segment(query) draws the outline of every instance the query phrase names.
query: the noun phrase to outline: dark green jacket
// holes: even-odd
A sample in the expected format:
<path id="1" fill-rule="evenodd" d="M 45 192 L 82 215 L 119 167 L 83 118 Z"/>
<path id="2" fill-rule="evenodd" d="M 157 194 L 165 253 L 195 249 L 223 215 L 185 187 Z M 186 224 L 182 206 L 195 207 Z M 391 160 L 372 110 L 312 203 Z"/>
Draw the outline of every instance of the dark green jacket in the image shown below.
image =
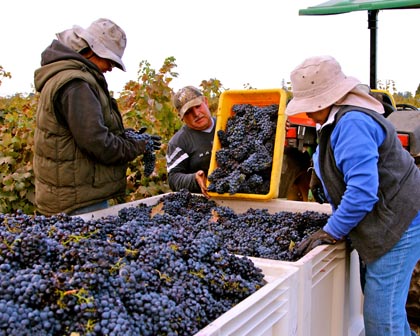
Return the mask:
<path id="1" fill-rule="evenodd" d="M 33 164 L 35 179 L 35 203 L 41 213 L 48 215 L 63 212 L 67 213 L 75 209 L 97 203 L 125 193 L 127 162 L 133 159 L 140 154 L 131 143 L 124 140 L 122 136 L 124 129 L 121 116 L 108 92 L 103 75 L 93 66 L 89 66 L 79 55 L 55 41 L 48 51 L 48 55 L 53 54 L 54 48 L 64 52 L 68 56 L 50 60 L 35 72 L 35 88 L 41 92 L 36 117 L 34 156 Z M 57 103 L 60 99 L 59 94 L 61 88 L 75 80 L 86 82 L 95 94 L 102 108 L 102 116 L 104 125 L 117 143 L 125 145 L 129 147 L 126 152 L 133 151 L 123 157 L 116 156 L 115 162 L 105 162 L 92 154 L 95 150 L 81 149 L 78 145 L 77 140 L 68 127 L 57 119 Z M 86 120 L 81 118 L 79 127 L 88 127 Z M 99 150 L 106 153 L 107 148 Z M 125 152 L 116 148 L 116 152 Z M 92 131 L 92 138 L 96 134 Z M 89 139 L 83 139 L 84 143 Z"/>

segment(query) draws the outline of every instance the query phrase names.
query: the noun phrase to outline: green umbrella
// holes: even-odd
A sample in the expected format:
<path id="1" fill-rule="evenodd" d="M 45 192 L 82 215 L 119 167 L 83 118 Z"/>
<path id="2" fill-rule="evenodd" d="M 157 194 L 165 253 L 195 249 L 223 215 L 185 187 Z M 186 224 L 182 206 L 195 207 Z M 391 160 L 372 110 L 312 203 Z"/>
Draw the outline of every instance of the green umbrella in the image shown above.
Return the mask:
<path id="1" fill-rule="evenodd" d="M 318 5 L 299 10 L 299 15 L 329 15 L 346 13 L 356 11 L 361 11 L 365 10 L 368 11 L 368 28 L 370 31 L 370 85 L 372 89 L 376 89 L 376 68 L 377 32 L 377 19 L 379 10 L 400 9 L 409 9 L 420 8 L 420 0 L 369 0 L 371 1 L 363 0 L 331 0 Z"/>

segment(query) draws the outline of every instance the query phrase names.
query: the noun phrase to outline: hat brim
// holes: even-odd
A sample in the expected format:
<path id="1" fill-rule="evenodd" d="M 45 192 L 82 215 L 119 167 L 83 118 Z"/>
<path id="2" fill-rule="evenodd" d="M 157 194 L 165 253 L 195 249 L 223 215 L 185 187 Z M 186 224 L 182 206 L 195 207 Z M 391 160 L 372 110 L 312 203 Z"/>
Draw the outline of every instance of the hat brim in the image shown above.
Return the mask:
<path id="1" fill-rule="evenodd" d="M 204 100 L 204 96 L 199 96 L 189 101 L 182 106 L 179 112 L 179 115 L 182 120 L 184 116 L 184 115 L 191 107 L 200 105 L 202 104 Z"/>
<path id="2" fill-rule="evenodd" d="M 321 94 L 313 96 L 307 96 L 303 95 L 300 97 L 297 95 L 290 100 L 286 107 L 285 113 L 289 116 L 295 115 L 301 113 L 309 113 L 319 111 L 323 109 L 332 105 L 338 101 L 360 83 L 359 79 L 349 76 L 340 81 L 340 83 L 333 87 L 329 90 Z"/>
<path id="3" fill-rule="evenodd" d="M 107 48 L 97 39 L 86 30 L 78 25 L 73 27 L 75 33 L 89 44 L 89 46 L 96 54 L 102 58 L 109 59 L 113 61 L 117 67 L 123 71 L 126 71 L 125 65 L 123 63 L 120 57 Z"/>

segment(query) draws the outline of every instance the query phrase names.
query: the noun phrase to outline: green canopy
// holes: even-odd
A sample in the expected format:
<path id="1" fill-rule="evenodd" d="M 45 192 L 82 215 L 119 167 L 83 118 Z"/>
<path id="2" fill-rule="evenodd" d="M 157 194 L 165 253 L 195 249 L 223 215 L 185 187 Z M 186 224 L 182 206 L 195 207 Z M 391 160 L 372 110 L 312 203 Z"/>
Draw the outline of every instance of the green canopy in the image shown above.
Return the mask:
<path id="1" fill-rule="evenodd" d="M 305 9 L 299 9 L 299 15 L 329 15 L 346 13 L 356 11 L 361 11 L 366 10 L 368 13 L 368 28 L 370 31 L 370 86 L 372 89 L 376 89 L 376 64 L 377 56 L 376 58 L 377 40 L 377 19 L 379 10 L 400 9 L 409 9 L 420 8 L 420 0 L 331 0 L 315 6 L 311 6 Z"/>
<path id="2" fill-rule="evenodd" d="M 416 0 L 372 0 L 368 1 L 364 0 L 331 0 L 316 6 L 312 6 L 305 9 L 299 10 L 299 15 L 326 15 L 348 13 L 348 12 L 357 11 L 368 10 L 366 11 L 374 10 L 397 9 L 401 9 L 420 8 L 420 1 Z"/>

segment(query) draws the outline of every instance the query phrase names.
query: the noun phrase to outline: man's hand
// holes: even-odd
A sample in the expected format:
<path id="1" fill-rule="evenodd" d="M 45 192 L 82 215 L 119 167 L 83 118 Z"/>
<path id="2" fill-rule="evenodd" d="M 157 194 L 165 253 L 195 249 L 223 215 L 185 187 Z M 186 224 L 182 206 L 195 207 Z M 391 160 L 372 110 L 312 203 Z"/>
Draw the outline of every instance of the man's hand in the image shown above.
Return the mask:
<path id="1" fill-rule="evenodd" d="M 159 150 L 161 146 L 161 140 L 162 138 L 160 136 L 156 135 L 150 135 L 150 137 L 153 142 L 153 147 L 155 151 Z"/>
<path id="2" fill-rule="evenodd" d="M 325 244 L 334 244 L 338 241 L 322 229 L 321 229 L 314 233 L 306 239 L 301 242 L 297 247 L 295 254 L 297 256 L 303 256 L 317 246 Z"/>
<path id="3" fill-rule="evenodd" d="M 140 128 L 137 132 L 138 134 L 142 134 L 146 132 L 147 128 L 147 127 L 144 126 Z"/>
<path id="4" fill-rule="evenodd" d="M 204 171 L 200 170 L 195 173 L 195 178 L 200 188 L 202 193 L 205 197 L 209 199 L 210 198 L 206 185 L 207 179 L 205 174 Z"/>

